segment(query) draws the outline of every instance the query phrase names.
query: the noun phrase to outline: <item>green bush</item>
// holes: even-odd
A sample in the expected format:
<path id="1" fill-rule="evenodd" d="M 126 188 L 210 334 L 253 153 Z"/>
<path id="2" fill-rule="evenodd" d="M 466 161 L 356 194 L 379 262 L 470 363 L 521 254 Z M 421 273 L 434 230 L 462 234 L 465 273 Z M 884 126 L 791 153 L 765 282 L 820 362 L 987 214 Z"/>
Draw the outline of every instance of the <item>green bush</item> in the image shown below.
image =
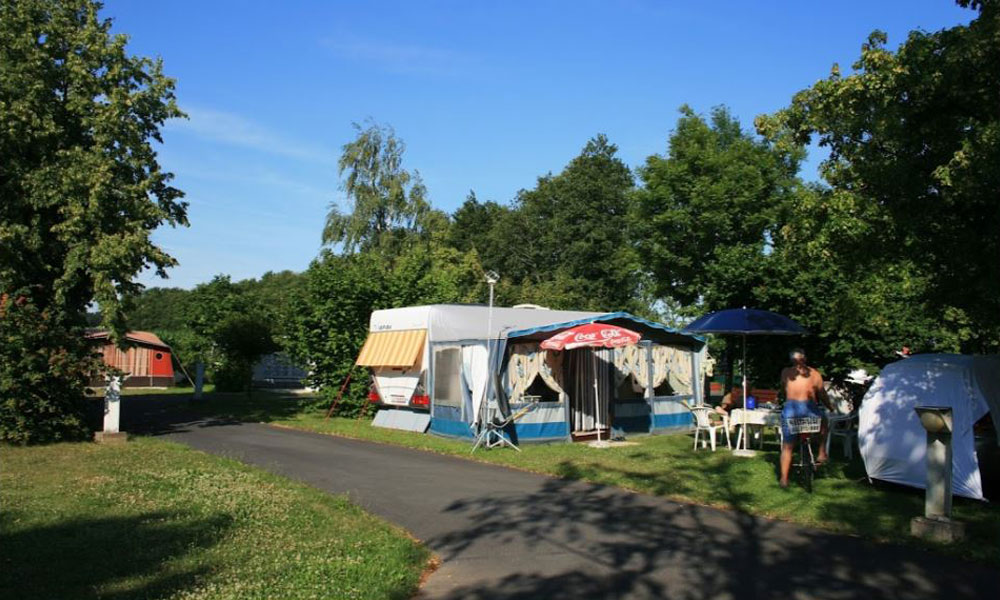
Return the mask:
<path id="1" fill-rule="evenodd" d="M 84 393 L 88 372 L 97 367 L 82 336 L 83 328 L 68 327 L 50 314 L 39 311 L 27 295 L 19 294 L 16 301 L 6 298 L 0 299 L 0 441 L 21 444 L 84 439 L 88 433 L 85 423 L 86 400 Z"/>

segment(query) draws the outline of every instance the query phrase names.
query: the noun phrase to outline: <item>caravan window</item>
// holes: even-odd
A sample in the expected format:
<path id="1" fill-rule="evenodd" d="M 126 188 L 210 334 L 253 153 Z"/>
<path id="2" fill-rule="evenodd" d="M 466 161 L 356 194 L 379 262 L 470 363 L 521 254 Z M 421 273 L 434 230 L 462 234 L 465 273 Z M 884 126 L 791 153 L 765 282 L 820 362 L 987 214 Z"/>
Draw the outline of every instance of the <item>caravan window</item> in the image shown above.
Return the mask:
<path id="1" fill-rule="evenodd" d="M 434 350 L 434 403 L 438 406 L 444 406 L 461 407 L 463 398 L 461 374 L 462 364 L 461 349 L 456 347 L 438 349 Z"/>

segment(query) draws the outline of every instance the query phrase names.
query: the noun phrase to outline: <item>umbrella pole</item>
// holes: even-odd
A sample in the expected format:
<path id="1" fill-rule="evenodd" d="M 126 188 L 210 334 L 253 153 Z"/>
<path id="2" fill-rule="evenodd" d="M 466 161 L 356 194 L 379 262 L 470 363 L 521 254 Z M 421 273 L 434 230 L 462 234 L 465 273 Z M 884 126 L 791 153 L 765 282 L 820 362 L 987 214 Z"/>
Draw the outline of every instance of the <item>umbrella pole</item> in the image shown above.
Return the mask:
<path id="1" fill-rule="evenodd" d="M 734 456 L 747 457 L 752 457 L 756 455 L 756 451 L 749 449 L 749 437 L 747 415 L 747 405 L 746 401 L 748 390 L 746 359 L 746 349 L 747 345 L 745 333 L 742 337 L 743 346 L 742 353 L 742 364 L 741 369 L 742 373 L 743 407 L 741 411 L 743 447 L 735 449 Z"/>
<path id="2" fill-rule="evenodd" d="M 742 361 L 741 365 L 742 375 L 742 397 L 744 405 L 743 410 L 744 423 L 743 427 L 744 431 L 744 450 L 748 450 L 748 436 L 746 416 L 748 408 L 747 405 L 747 378 L 746 374 L 747 346 L 746 335 L 742 335 L 742 339 Z"/>
<path id="3" fill-rule="evenodd" d="M 597 430 L 597 441 L 601 443 L 601 423 L 600 406 L 599 391 L 597 367 L 597 359 L 596 350 L 591 349 L 594 374 L 595 410 L 595 423 Z"/>

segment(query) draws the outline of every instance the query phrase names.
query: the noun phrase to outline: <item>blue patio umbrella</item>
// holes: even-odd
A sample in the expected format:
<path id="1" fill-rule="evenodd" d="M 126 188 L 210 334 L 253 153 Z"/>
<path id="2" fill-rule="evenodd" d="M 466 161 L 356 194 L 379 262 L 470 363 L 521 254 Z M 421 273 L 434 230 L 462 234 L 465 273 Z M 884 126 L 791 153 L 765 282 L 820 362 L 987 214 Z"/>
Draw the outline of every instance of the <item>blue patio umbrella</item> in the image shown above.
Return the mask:
<path id="1" fill-rule="evenodd" d="M 747 397 L 746 356 L 746 336 L 751 335 L 807 335 L 808 331 L 794 320 L 779 314 L 764 310 L 743 308 L 731 309 L 714 312 L 699 318 L 684 328 L 684 332 L 698 334 L 740 335 L 743 343 L 742 362 L 742 386 L 744 402 Z M 743 435 L 744 445 L 744 454 L 751 454 L 747 449 L 748 435 Z"/>

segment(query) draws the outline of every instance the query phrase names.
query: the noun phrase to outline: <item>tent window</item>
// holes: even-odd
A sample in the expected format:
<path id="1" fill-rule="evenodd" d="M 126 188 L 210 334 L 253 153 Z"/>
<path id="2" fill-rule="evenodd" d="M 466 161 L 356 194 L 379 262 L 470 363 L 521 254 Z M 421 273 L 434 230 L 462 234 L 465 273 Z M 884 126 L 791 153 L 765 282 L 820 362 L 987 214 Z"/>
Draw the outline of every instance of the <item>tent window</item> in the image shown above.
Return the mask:
<path id="1" fill-rule="evenodd" d="M 624 378 L 618 387 L 616 397 L 621 400 L 642 399 L 644 396 L 642 391 L 643 389 L 636 380 L 634 375 L 630 374 Z"/>
<path id="2" fill-rule="evenodd" d="M 536 376 L 534 380 L 525 392 L 525 395 L 532 396 L 538 396 L 540 402 L 559 402 L 560 400 L 559 394 L 548 387 L 544 381 L 540 376 Z"/>
<path id="3" fill-rule="evenodd" d="M 444 348 L 434 350 L 434 404 L 440 406 L 461 407 L 463 398 L 461 374 L 462 364 L 460 348 Z"/>
<path id="4" fill-rule="evenodd" d="M 672 396 L 678 393 L 670 384 L 668 379 L 667 379 L 654 389 L 654 396 Z"/>

